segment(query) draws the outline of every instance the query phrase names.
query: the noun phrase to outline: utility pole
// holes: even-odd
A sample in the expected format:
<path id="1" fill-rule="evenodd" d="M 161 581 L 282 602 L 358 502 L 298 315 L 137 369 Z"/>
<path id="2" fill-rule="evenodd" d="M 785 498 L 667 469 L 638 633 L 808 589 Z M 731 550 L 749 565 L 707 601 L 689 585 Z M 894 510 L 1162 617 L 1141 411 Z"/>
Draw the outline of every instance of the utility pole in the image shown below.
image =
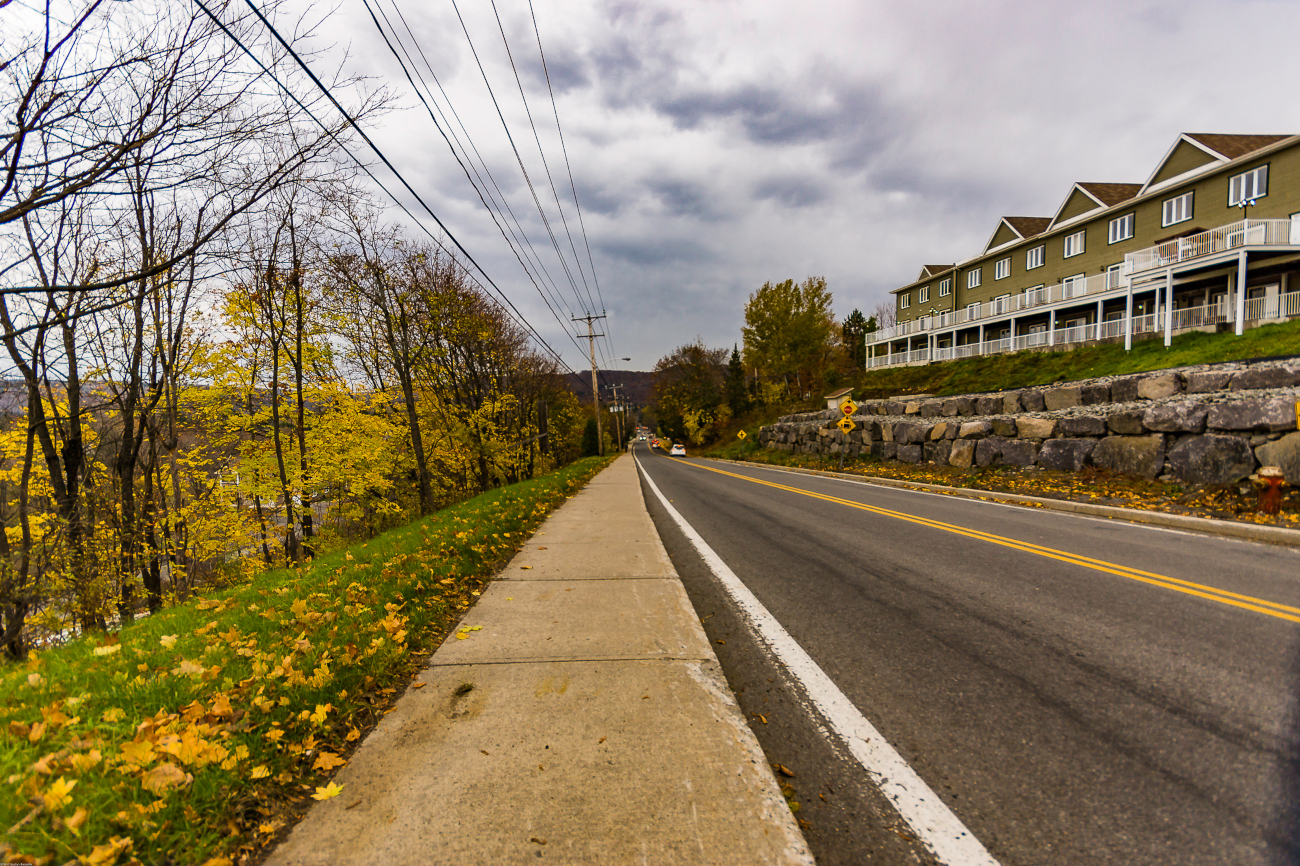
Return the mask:
<path id="1" fill-rule="evenodd" d="M 626 436 L 624 420 L 625 408 L 620 390 L 626 386 L 622 384 L 608 386 L 613 393 L 614 397 L 613 403 L 617 408 L 618 415 L 616 417 L 618 424 L 618 440 L 621 451 L 624 446 L 624 441 Z"/>
<path id="2" fill-rule="evenodd" d="M 591 384 L 593 395 L 593 400 L 598 436 L 598 454 L 603 457 L 603 433 L 600 414 L 600 407 L 597 378 L 597 370 L 594 352 L 594 339 L 605 335 L 593 333 L 593 321 L 606 318 L 605 313 L 598 315 L 591 314 L 581 317 L 573 317 L 572 322 L 585 321 L 588 329 L 589 351 L 591 367 Z"/>

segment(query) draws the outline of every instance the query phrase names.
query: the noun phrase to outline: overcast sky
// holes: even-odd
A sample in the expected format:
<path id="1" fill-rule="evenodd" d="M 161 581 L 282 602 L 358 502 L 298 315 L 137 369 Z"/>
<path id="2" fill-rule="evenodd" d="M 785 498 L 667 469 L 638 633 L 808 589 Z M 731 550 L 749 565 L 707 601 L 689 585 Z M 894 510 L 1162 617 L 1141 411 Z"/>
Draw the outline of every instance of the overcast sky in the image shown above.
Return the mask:
<path id="1" fill-rule="evenodd" d="M 738 344 L 746 297 L 766 281 L 825 276 L 839 318 L 858 308 L 868 315 L 891 289 L 915 279 L 922 263 L 952 262 L 978 253 L 1002 215 L 1052 215 L 1075 181 L 1143 182 L 1180 132 L 1300 133 L 1299 2 L 930 2 L 695 0 L 533 0 L 599 288 L 594 289 L 526 0 L 495 0 L 587 280 L 582 285 L 488 0 L 458 0 L 470 36 L 578 286 L 574 293 L 546 234 L 450 0 L 371 0 L 392 17 L 395 1 L 563 297 L 559 319 L 582 314 L 587 292 L 608 312 L 602 358 L 631 356 L 624 369 L 650 370 L 659 358 L 699 336 L 711 347 Z M 586 340 L 575 346 L 525 274 L 385 47 L 360 0 L 343 0 L 321 25 L 317 44 L 336 46 L 322 58 L 391 88 L 399 107 L 377 122 L 376 139 L 440 217 L 569 365 L 586 368 Z"/>

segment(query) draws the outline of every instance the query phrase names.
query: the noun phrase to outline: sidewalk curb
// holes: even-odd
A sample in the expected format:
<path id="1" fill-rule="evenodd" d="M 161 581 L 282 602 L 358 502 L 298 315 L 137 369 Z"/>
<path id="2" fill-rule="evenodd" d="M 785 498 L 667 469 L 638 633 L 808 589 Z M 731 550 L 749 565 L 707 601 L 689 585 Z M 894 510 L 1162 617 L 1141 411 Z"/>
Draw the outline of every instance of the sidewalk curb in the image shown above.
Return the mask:
<path id="1" fill-rule="evenodd" d="M 831 471 L 782 466 L 723 458 L 704 458 L 724 462 L 818 476 L 844 479 L 890 487 L 959 496 L 963 498 L 985 500 L 1010 504 L 1035 506 L 1049 510 L 1122 520 L 1130 522 L 1199 532 L 1258 542 L 1276 544 L 1300 548 L 1300 530 L 1158 512 L 998 492 L 906 481 Z"/>

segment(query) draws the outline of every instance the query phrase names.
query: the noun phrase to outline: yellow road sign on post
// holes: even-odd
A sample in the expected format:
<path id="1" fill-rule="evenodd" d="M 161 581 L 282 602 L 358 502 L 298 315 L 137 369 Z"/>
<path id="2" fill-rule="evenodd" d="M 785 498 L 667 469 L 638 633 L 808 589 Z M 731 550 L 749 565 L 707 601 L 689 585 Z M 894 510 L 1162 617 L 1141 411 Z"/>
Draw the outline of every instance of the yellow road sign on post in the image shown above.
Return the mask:
<path id="1" fill-rule="evenodd" d="M 742 440 L 746 438 L 746 434 L 744 430 L 740 430 L 737 434 L 738 438 Z"/>
<path id="2" fill-rule="evenodd" d="M 856 428 L 857 425 L 848 417 L 844 417 L 835 425 L 846 435 Z"/>
<path id="3" fill-rule="evenodd" d="M 844 416 L 847 417 L 856 413 L 858 407 L 851 400 L 846 400 L 840 404 L 840 409 Z"/>

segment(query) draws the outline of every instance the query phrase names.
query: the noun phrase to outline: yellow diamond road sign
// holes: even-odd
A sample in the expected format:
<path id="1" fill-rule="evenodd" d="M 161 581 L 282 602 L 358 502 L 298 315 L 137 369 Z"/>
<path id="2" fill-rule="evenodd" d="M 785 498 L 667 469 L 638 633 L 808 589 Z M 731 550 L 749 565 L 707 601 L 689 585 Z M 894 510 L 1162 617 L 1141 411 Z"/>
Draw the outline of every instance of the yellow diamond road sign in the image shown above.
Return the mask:
<path id="1" fill-rule="evenodd" d="M 746 438 L 746 434 L 744 430 L 742 430 L 738 432 L 738 438 L 742 440 Z"/>
<path id="2" fill-rule="evenodd" d="M 845 417 L 840 420 L 837 424 L 838 428 L 846 435 L 858 426 L 850 418 Z"/>
<path id="3" fill-rule="evenodd" d="M 840 404 L 840 409 L 846 418 L 856 413 L 857 407 L 851 400 L 847 400 Z"/>

